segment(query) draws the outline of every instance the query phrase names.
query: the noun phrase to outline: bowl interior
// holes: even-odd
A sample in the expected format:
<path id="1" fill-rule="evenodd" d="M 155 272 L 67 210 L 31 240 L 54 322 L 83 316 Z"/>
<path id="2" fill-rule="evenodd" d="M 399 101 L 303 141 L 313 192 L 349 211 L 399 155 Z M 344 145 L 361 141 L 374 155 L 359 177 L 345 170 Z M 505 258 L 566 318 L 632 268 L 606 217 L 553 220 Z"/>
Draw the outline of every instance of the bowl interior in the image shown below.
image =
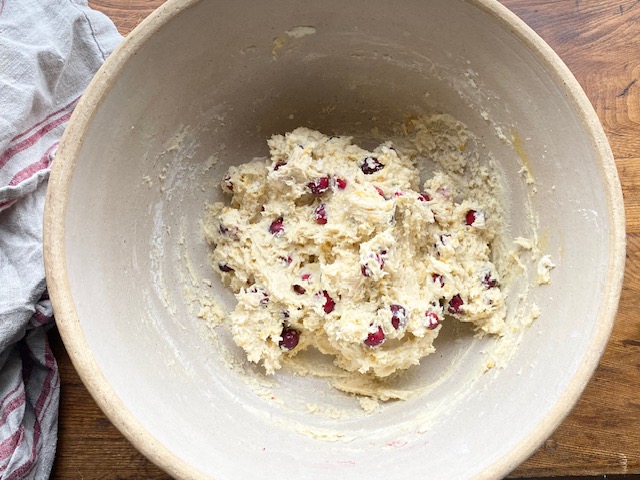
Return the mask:
<path id="1" fill-rule="evenodd" d="M 596 142 L 581 107 L 545 51 L 510 15 L 492 3 L 443 0 L 395 2 L 304 2 L 285 0 L 265 3 L 240 0 L 233 2 L 170 2 L 117 52 L 94 82 L 71 127 L 79 141 L 63 144 L 57 161 L 68 165 L 51 190 L 67 208 L 60 221 L 60 258 L 72 303 L 69 314 L 58 318 L 69 351 L 100 404 L 116 419 L 123 407 L 132 423 L 117 422 L 139 448 L 177 475 L 198 472 L 218 478 L 271 478 L 277 474 L 310 478 L 370 478 L 373 468 L 390 480 L 429 472 L 429 478 L 500 477 L 530 454 L 576 399 L 605 343 L 614 312 L 603 301 L 611 295 L 612 237 L 621 226 L 610 204 L 611 188 L 601 162 L 606 148 Z M 507 196 L 509 237 L 538 235 L 540 247 L 557 263 L 549 286 L 534 286 L 535 264 L 514 292 L 528 291 L 527 305 L 511 298 L 511 312 L 537 304 L 542 314 L 525 333 L 505 368 L 486 370 L 486 349 L 497 348 L 495 339 L 476 339 L 468 328 L 448 328 L 436 344 L 438 351 L 407 376 L 405 383 L 428 388 L 409 400 L 385 404 L 371 414 L 364 413 L 355 398 L 329 389 L 323 380 L 283 373 L 264 379 L 258 369 L 241 365 L 243 356 L 223 332 L 213 334 L 198 314 L 207 295 L 229 308 L 234 302 L 208 263 L 208 250 L 200 225 L 206 203 L 221 199 L 218 184 L 228 166 L 267 155 L 266 138 L 304 124 L 328 134 L 351 134 L 365 142 L 389 134 L 409 116 L 441 111 L 463 121 L 478 138 L 481 155 L 498 159 Z M 535 180 L 535 195 L 520 171 L 526 165 Z"/>

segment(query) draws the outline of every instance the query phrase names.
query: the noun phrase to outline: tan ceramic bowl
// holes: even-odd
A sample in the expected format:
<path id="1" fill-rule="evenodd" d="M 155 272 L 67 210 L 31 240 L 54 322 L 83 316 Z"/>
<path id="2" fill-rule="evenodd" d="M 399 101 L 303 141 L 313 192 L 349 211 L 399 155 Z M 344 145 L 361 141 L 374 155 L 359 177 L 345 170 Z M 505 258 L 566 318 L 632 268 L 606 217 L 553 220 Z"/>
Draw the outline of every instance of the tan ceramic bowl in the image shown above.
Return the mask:
<path id="1" fill-rule="evenodd" d="M 316 479 L 499 478 L 515 468 L 547 438 L 574 405 L 595 368 L 611 332 L 620 293 L 625 252 L 622 196 L 613 159 L 602 129 L 588 101 L 569 71 L 545 43 L 500 4 L 491 0 L 365 1 L 226 1 L 170 0 L 137 28 L 103 66 L 78 105 L 61 144 L 51 176 L 45 218 L 46 272 L 57 321 L 69 354 L 93 397 L 124 435 L 150 459 L 175 477 L 229 479 L 312 478 Z M 533 271 L 517 286 L 540 308 L 541 316 L 525 331 L 507 366 L 477 374 L 491 343 L 456 330 L 442 337 L 438 352 L 413 371 L 406 382 L 429 388 L 410 400 L 387 404 L 369 415 L 361 411 L 353 397 L 328 389 L 323 381 L 284 373 L 262 381 L 259 370 L 243 366 L 242 355 L 222 331 L 213 336 L 198 315 L 198 298 L 208 294 L 230 307 L 234 298 L 221 287 L 207 260 L 208 250 L 199 224 L 205 204 L 220 197 L 216 186 L 227 167 L 267 153 L 265 138 L 307 124 L 325 132 L 363 135 L 376 126 L 380 136 L 411 115 L 436 110 L 448 112 L 467 124 L 500 163 L 508 197 L 510 236 L 539 234 L 540 246 L 557 263 L 550 286 L 534 287 Z M 538 193 L 532 194 L 519 171 L 524 164 L 531 170 Z M 526 210 L 529 204 L 537 216 L 537 227 Z M 511 314 L 519 307 L 512 297 Z"/>

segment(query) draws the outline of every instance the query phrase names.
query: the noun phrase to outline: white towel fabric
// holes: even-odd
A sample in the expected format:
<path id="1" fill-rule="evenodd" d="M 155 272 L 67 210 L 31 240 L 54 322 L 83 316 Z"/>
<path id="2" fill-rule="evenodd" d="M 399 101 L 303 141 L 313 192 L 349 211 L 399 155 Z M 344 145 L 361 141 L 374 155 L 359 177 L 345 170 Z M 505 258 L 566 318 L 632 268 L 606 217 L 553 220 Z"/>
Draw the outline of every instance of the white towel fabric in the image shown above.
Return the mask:
<path id="1" fill-rule="evenodd" d="M 48 479 L 55 456 L 59 391 L 58 367 L 48 344 L 46 332 L 53 324 L 53 315 L 46 289 L 42 252 L 42 219 L 47 178 L 60 137 L 78 99 L 96 71 L 122 38 L 111 21 L 106 16 L 89 8 L 85 0 L 0 0 L 0 480 Z"/>

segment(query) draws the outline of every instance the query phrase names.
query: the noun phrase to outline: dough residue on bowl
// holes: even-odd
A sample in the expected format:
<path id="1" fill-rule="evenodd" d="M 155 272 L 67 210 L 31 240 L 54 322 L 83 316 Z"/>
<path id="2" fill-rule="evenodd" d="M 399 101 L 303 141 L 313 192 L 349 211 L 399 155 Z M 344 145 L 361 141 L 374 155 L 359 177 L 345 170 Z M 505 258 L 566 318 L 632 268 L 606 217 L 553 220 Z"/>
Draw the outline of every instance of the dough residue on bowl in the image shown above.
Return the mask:
<path id="1" fill-rule="evenodd" d="M 434 351 L 433 343 L 443 322 L 470 322 L 480 335 L 504 333 L 506 310 L 501 276 L 492 259 L 491 245 L 505 226 L 497 181 L 469 146 L 471 136 L 463 125 L 445 114 L 408 120 L 403 141 L 387 142 L 370 151 L 355 145 L 349 136 L 330 137 L 304 127 L 269 139 L 270 158 L 254 160 L 238 167 L 231 167 L 221 183 L 229 201 L 210 204 L 204 226 L 206 238 L 212 247 L 211 263 L 237 297 L 237 305 L 225 322 L 250 361 L 262 364 L 270 374 L 310 346 L 335 358 L 334 363 L 346 371 L 382 378 L 419 363 L 420 359 Z"/>

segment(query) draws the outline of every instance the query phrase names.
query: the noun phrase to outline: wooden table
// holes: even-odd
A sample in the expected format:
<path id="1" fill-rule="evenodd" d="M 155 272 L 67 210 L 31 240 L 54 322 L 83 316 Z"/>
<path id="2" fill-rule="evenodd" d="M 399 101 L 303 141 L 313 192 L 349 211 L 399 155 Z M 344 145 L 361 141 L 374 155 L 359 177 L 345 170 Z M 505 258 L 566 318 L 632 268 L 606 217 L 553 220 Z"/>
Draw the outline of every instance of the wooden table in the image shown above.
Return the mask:
<path id="1" fill-rule="evenodd" d="M 640 473 L 640 256 L 640 76 L 640 0 L 501 0 L 504 4 L 521 17 L 553 47 L 573 72 L 591 100 L 604 126 L 617 161 L 626 203 L 628 249 L 625 280 L 617 323 L 601 363 L 576 408 L 546 443 L 528 460 L 513 473 L 513 477 L 538 477 Z M 58 453 L 52 479 L 165 479 L 169 478 L 134 449 L 100 411 L 80 381 L 58 336 L 54 333 L 52 342 L 60 367 L 62 380 Z M 92 0 L 89 4 L 108 15 L 125 35 L 164 0 Z"/>

